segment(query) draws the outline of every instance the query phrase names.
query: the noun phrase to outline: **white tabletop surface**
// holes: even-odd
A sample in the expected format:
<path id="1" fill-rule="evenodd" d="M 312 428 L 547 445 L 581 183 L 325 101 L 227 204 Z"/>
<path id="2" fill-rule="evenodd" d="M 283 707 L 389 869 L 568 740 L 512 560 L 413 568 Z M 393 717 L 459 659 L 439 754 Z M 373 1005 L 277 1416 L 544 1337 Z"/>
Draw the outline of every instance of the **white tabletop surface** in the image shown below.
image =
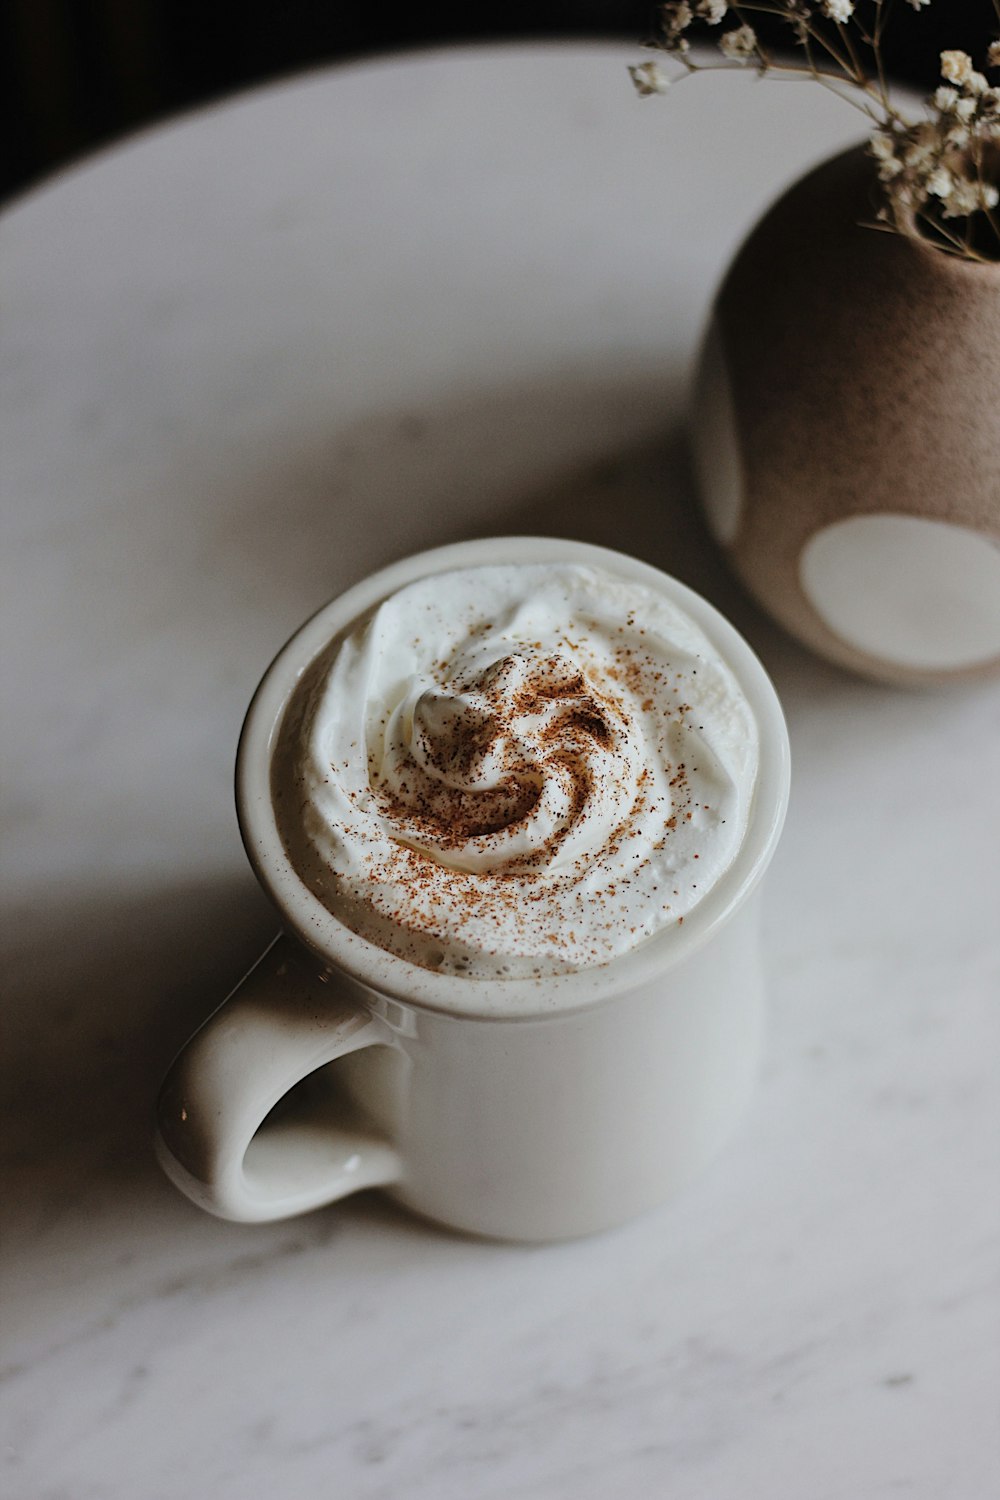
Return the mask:
<path id="1" fill-rule="evenodd" d="M 853 112 L 814 88 L 711 77 L 683 82 L 666 100 L 637 101 L 623 69 L 637 49 L 584 44 L 457 50 L 330 70 L 252 93 L 131 140 L 25 197 L 2 221 L 5 743 L 6 1025 L 3 1461 L 16 1500 L 229 1500 L 326 1495 L 363 1500 L 881 1500 L 984 1500 L 998 1479 L 997 915 L 1000 692 L 995 684 L 930 696 L 872 687 L 815 661 L 762 619 L 727 576 L 691 508 L 681 428 L 689 362 L 714 283 L 741 235 L 783 182 L 856 133 Z M 274 1227 L 230 1226 L 199 1213 L 163 1180 L 148 1149 L 150 1103 L 169 1056 L 271 935 L 275 922 L 244 861 L 231 802 L 231 761 L 244 707 L 266 661 L 303 617 L 369 568 L 424 545 L 503 530 L 567 534 L 633 551 L 699 587 L 746 631 L 773 675 L 788 712 L 796 768 L 792 810 L 769 886 L 770 1047 L 760 1094 L 739 1138 L 703 1179 L 670 1206 L 603 1238 L 539 1249 L 476 1242 L 433 1230 L 373 1195 Z"/>

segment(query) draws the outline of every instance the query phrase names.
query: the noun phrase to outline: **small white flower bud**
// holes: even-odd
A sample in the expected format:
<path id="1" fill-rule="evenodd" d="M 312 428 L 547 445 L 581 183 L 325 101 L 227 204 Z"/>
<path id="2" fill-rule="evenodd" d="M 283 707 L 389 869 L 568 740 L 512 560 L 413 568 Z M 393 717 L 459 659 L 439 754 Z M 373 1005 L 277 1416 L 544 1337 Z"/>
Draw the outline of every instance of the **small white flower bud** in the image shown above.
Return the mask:
<path id="1" fill-rule="evenodd" d="M 748 25 L 743 25 L 738 28 L 724 33 L 719 42 L 720 49 L 729 60 L 746 63 L 757 51 L 757 38 L 753 28 Z"/>
<path id="2" fill-rule="evenodd" d="M 928 178 L 926 182 L 926 189 L 929 194 L 947 200 L 955 191 L 955 182 L 950 172 L 939 166 Z"/>
<path id="3" fill-rule="evenodd" d="M 655 60 L 650 60 L 628 68 L 637 93 L 642 97 L 666 93 L 671 80 Z"/>
<path id="4" fill-rule="evenodd" d="M 941 52 L 940 58 L 942 75 L 948 82 L 961 85 L 966 83 L 972 72 L 972 59 L 966 52 L 959 50 L 946 50 Z"/>

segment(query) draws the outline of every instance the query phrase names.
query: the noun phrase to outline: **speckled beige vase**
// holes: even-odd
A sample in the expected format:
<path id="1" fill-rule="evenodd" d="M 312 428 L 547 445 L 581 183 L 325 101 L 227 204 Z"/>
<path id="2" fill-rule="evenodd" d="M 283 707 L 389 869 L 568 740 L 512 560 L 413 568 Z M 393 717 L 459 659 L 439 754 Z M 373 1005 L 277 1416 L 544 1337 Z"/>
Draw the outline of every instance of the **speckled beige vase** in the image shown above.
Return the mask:
<path id="1" fill-rule="evenodd" d="M 859 148 L 822 165 L 798 183 L 770 210 L 740 250 L 720 289 L 701 355 L 693 408 L 693 444 L 703 503 L 712 529 L 750 591 L 790 632 L 821 655 L 881 680 L 919 684 L 1000 672 L 1000 264 L 970 264 L 913 239 L 862 227 L 873 219 L 874 185 L 870 164 Z"/>

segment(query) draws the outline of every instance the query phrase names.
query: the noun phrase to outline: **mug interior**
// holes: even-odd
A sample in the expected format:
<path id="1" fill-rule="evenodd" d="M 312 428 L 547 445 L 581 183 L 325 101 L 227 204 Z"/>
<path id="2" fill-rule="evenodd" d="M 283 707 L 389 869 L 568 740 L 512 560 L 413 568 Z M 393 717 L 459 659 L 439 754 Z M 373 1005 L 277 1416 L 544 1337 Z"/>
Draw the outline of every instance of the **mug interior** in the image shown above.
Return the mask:
<path id="1" fill-rule="evenodd" d="M 331 969 L 340 969 L 371 990 L 411 1006 L 470 1018 L 513 1019 L 579 1010 L 650 982 L 710 939 L 755 888 L 770 861 L 784 822 L 789 786 L 789 746 L 783 714 L 771 681 L 747 643 L 713 606 L 677 580 L 627 555 L 582 542 L 536 537 L 503 537 L 461 542 L 408 557 L 366 578 L 323 608 L 296 632 L 267 670 L 250 705 L 240 738 L 236 771 L 237 812 L 244 845 L 258 879 L 276 905 L 286 926 Z M 681 924 L 669 926 L 607 963 L 544 978 L 474 979 L 431 971 L 388 952 L 348 928 L 325 907 L 298 876 L 287 855 L 274 816 L 271 788 L 271 762 L 284 710 L 301 675 L 332 638 L 381 601 L 418 578 L 461 567 L 547 562 L 587 564 L 665 595 L 693 619 L 734 674 L 756 718 L 760 741 L 758 776 L 745 837 L 731 865 Z"/>

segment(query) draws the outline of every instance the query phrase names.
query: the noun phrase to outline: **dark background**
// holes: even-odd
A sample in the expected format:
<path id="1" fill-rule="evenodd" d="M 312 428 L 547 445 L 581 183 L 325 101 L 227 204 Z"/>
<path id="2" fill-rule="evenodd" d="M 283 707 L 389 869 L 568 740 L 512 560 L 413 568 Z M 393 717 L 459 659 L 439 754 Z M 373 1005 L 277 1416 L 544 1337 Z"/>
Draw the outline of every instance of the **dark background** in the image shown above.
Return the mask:
<path id="1" fill-rule="evenodd" d="M 400 8 L 355 0 L 0 0 L 0 82 L 7 119 L 0 196 L 25 188 L 51 170 L 140 125 L 251 84 L 333 61 L 420 46 L 475 40 L 556 37 L 604 37 L 639 44 L 656 30 L 656 6 L 627 0 L 552 0 L 472 6 L 410 4 Z M 936 0 L 917 14 L 905 0 L 890 0 L 895 9 L 885 53 L 892 75 L 930 90 L 936 83 L 940 48 L 959 47 L 972 52 L 981 67 L 986 43 L 1000 30 L 992 0 Z"/>

